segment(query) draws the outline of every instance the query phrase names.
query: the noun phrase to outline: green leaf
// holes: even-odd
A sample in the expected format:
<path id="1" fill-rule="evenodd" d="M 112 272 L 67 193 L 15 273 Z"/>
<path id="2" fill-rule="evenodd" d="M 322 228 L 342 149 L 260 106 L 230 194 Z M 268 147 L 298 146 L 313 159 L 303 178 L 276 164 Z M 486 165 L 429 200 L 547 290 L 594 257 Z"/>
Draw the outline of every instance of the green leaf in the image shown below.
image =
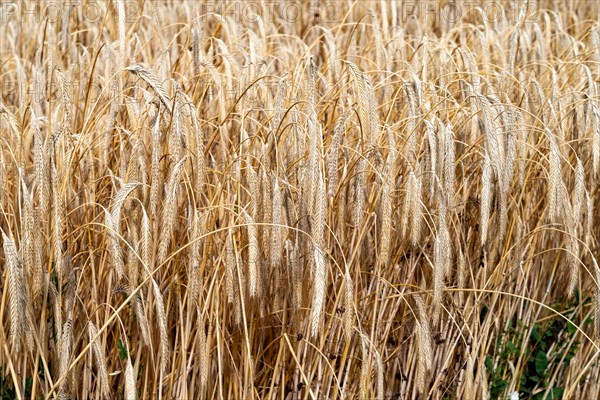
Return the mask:
<path id="1" fill-rule="evenodd" d="M 484 306 L 481 308 L 480 315 L 480 323 L 483 323 L 484 320 L 489 310 L 490 309 L 486 306 Z"/>
<path id="2" fill-rule="evenodd" d="M 508 341 L 507 343 L 507 347 L 509 351 L 509 354 L 514 354 L 516 352 L 516 348 L 512 341 Z"/>
<path id="3" fill-rule="evenodd" d="M 547 399 L 562 399 L 564 392 L 564 388 L 560 387 L 556 387 L 551 390 Z"/>
<path id="4" fill-rule="evenodd" d="M 506 380 L 499 380 L 493 384 L 491 388 L 491 392 L 492 396 L 496 397 L 503 393 L 507 387 L 508 383 Z"/>
<path id="5" fill-rule="evenodd" d="M 493 371 L 493 362 L 491 358 L 491 357 L 487 356 L 485 360 L 485 365 L 487 369 L 491 372 Z"/>
<path id="6" fill-rule="evenodd" d="M 545 376 L 545 372 L 548 366 L 548 360 L 546 355 L 543 351 L 539 351 L 536 353 L 535 362 L 535 369 L 539 377 L 543 377 Z"/>
<path id="7" fill-rule="evenodd" d="M 540 336 L 539 330 L 537 325 L 535 325 L 532 330 L 531 334 L 531 338 L 532 338 L 534 342 L 539 342 L 540 338 L 541 340 L 541 334 Z"/>
<path id="8" fill-rule="evenodd" d="M 125 360 L 128 356 L 127 350 L 124 346 L 121 340 L 122 339 L 119 339 L 117 344 L 118 346 L 119 353 L 121 360 Z"/>

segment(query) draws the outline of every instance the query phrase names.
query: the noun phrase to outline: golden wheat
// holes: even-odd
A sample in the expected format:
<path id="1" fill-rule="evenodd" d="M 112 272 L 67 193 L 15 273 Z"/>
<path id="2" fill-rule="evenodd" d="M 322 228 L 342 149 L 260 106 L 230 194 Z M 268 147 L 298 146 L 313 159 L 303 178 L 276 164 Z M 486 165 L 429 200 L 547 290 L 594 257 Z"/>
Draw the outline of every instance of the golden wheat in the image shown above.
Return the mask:
<path id="1" fill-rule="evenodd" d="M 560 0 L 512 1 L 367 1 L 253 2 L 91 1 L 60 3 L 45 0 L 0 2 L 0 271 L 3 280 L 0 318 L 0 393 L 19 399 L 60 398 L 339 399 L 343 398 L 472 399 L 522 397 L 600 398 L 595 356 L 600 348 L 600 270 L 597 263 L 597 187 L 600 168 L 600 28 L 597 3 Z"/>

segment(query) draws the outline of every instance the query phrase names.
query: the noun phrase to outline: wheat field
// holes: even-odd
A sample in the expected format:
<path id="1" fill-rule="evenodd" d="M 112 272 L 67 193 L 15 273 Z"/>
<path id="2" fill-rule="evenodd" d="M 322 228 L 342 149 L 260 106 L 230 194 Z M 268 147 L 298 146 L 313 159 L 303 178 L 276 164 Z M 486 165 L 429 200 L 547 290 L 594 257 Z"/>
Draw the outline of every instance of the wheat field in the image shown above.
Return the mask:
<path id="1" fill-rule="evenodd" d="M 597 226 L 600 174 L 600 5 L 588 0 L 432 0 L 190 1 L 5 0 L 0 2 L 0 399 L 468 399 L 600 399 L 600 277 Z"/>

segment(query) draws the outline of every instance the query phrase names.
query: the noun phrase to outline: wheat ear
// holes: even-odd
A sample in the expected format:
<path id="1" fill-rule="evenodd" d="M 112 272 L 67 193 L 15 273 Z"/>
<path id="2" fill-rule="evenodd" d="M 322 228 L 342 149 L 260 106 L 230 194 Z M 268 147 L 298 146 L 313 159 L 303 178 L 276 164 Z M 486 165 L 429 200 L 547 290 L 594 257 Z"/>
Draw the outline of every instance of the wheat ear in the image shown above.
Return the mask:
<path id="1" fill-rule="evenodd" d="M 159 329 L 161 356 L 161 361 L 160 365 L 161 371 L 164 374 L 168 367 L 170 350 L 169 348 L 167 320 L 163 298 L 157 283 L 153 278 L 152 283 L 155 300 L 155 306 Z"/>
<path id="2" fill-rule="evenodd" d="M 425 388 L 425 376 L 428 370 L 431 368 L 433 360 L 433 351 L 431 345 L 431 336 L 428 317 L 425 307 L 425 304 L 421 296 L 415 296 L 415 301 L 419 317 L 416 323 L 416 330 L 418 346 L 418 357 L 417 380 L 417 386 L 420 392 L 423 392 Z"/>
<path id="3" fill-rule="evenodd" d="M 125 400 L 135 400 L 137 396 L 136 394 L 135 379 L 134 370 L 132 365 L 130 356 L 128 355 L 126 360 L 125 379 L 125 397 L 124 395 Z"/>
<path id="4" fill-rule="evenodd" d="M 177 197 L 180 175 L 181 175 L 186 158 L 184 157 L 174 166 L 169 180 L 166 187 L 166 197 L 162 217 L 161 233 L 159 237 L 157 258 L 158 264 L 162 264 L 165 260 L 173 229 L 175 225 L 177 202 Z"/>
<path id="5" fill-rule="evenodd" d="M 97 334 L 97 330 L 94 324 L 90 321 L 88 324 L 88 333 L 91 346 L 91 350 L 95 358 L 97 365 L 100 393 L 101 398 L 106 399 L 110 397 L 109 380 L 108 370 L 105 356 L 100 345 L 99 341 L 100 337 L 96 338 Z"/>
<path id="6" fill-rule="evenodd" d="M 481 241 L 482 245 L 485 245 L 487 241 L 488 223 L 490 214 L 491 200 L 492 171 L 490 159 L 487 154 L 484 154 L 482 173 L 482 184 L 480 204 L 480 227 Z"/>
<path id="7" fill-rule="evenodd" d="M 15 355 L 19 355 L 21 351 L 21 341 L 24 335 L 25 327 L 25 283 L 23 273 L 22 264 L 14 240 L 6 235 L 2 231 L 4 253 L 8 272 L 9 294 L 10 324 L 9 336 L 12 350 Z"/>
<path id="8" fill-rule="evenodd" d="M 245 213 L 245 217 L 247 226 L 249 244 L 248 245 L 248 256 L 249 284 L 249 292 L 251 297 L 255 297 L 263 291 L 260 285 L 260 273 L 259 266 L 260 258 L 259 260 L 260 249 L 258 241 L 258 235 L 256 226 L 251 216 Z"/>

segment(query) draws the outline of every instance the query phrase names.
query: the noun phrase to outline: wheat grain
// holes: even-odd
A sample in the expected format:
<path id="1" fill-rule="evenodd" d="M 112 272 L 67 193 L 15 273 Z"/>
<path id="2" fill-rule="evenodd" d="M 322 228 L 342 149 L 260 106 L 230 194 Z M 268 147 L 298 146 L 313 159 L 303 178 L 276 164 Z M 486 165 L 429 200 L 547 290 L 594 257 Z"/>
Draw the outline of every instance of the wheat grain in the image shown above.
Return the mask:
<path id="1" fill-rule="evenodd" d="M 586 246 L 589 246 L 591 242 L 591 238 L 593 222 L 593 211 L 594 207 L 593 200 L 588 191 L 584 194 L 586 195 L 586 212 L 584 224 L 585 228 L 584 229 L 584 242 Z"/>
<path id="2" fill-rule="evenodd" d="M 445 200 L 449 209 L 452 210 L 454 202 L 453 198 L 455 191 L 455 155 L 453 131 L 450 126 L 442 124 L 440 128 L 440 136 L 445 135 L 443 143 L 444 148 L 439 150 L 443 151 L 444 172 L 443 174 L 444 180 L 444 188 L 446 193 L 447 199 Z"/>
<path id="3" fill-rule="evenodd" d="M 24 276 L 29 277 L 33 283 L 32 289 L 29 293 L 32 299 L 36 297 L 40 294 L 42 283 L 42 266 L 37 261 L 35 244 L 36 226 L 35 213 L 33 207 L 33 194 L 28 191 L 26 184 L 22 179 L 21 185 L 23 193 L 23 214 L 21 223 L 22 231 L 21 251 L 23 263 L 23 272 Z"/>
<path id="4" fill-rule="evenodd" d="M 72 122 L 71 99 L 69 88 L 70 84 L 67 76 L 59 70 L 57 68 L 56 72 L 57 78 L 59 85 L 59 89 L 61 101 L 62 116 L 61 127 L 61 134 L 70 135 L 71 133 Z M 70 159 L 68 156 L 65 160 L 65 162 Z"/>
<path id="5" fill-rule="evenodd" d="M 135 400 L 137 396 L 136 393 L 135 381 L 134 370 L 129 355 L 126 360 L 125 377 L 125 394 L 124 398 L 127 400 Z"/>
<path id="6" fill-rule="evenodd" d="M 476 389 L 474 383 L 474 360 L 470 353 L 467 360 L 467 364 L 465 372 L 465 381 L 464 386 L 463 395 L 466 400 L 473 400 L 475 397 L 475 393 Z"/>
<path id="7" fill-rule="evenodd" d="M 119 244 L 119 236 L 117 232 L 117 225 L 112 214 L 108 211 L 105 211 L 105 226 L 107 227 L 109 240 L 109 252 L 112 258 L 116 273 L 119 280 L 121 279 L 124 273 L 124 263 L 121 252 L 121 248 Z"/>
<path id="8" fill-rule="evenodd" d="M 164 88 L 160 82 L 159 78 L 149 69 L 141 65 L 130 65 L 124 69 L 136 75 L 146 82 L 151 88 L 155 91 L 166 110 L 169 111 L 171 108 L 171 100 Z"/>
<path id="9" fill-rule="evenodd" d="M 431 337 L 428 318 L 425 308 L 424 300 L 419 296 L 415 296 L 415 304 L 416 304 L 419 317 L 416 323 L 416 336 L 418 344 L 418 358 L 417 381 L 417 386 L 420 392 L 425 391 L 425 376 L 427 372 L 431 367 L 432 363 L 433 351 L 431 347 Z"/>
<path id="10" fill-rule="evenodd" d="M 206 215 L 200 215 L 200 213 L 197 209 L 193 211 L 193 215 L 190 222 L 191 226 L 189 227 L 191 244 L 190 249 L 190 266 L 189 271 L 190 275 L 189 290 L 189 299 L 193 302 L 197 302 L 199 299 L 199 295 L 201 288 L 201 255 L 202 237 L 203 235 Z"/>
<path id="11" fill-rule="evenodd" d="M 52 205 L 53 235 L 53 244 L 56 269 L 61 280 L 64 278 L 64 268 L 62 235 L 63 215 L 63 206 L 60 194 L 60 190 L 55 155 L 52 150 L 50 153 L 50 161 L 51 165 L 50 169 L 51 175 Z"/>
<path id="12" fill-rule="evenodd" d="M 365 188 L 367 159 L 365 157 L 361 156 L 356 165 L 356 175 L 354 188 L 354 192 L 352 222 L 358 231 L 362 225 L 364 216 L 365 200 Z"/>
<path id="13" fill-rule="evenodd" d="M 313 298 L 311 310 L 311 315 L 310 319 L 311 323 L 310 328 L 311 336 L 316 337 L 321 328 L 321 322 L 323 314 L 323 310 L 325 301 L 325 294 L 327 274 L 326 273 L 326 261 L 322 249 L 315 245 L 314 252 L 314 279 Z"/>
<path id="14" fill-rule="evenodd" d="M 330 148 L 327 157 L 327 175 L 329 178 L 328 184 L 329 196 L 334 196 L 337 189 L 338 183 L 339 152 L 342 140 L 342 135 L 346 128 L 345 123 L 349 110 L 340 116 L 337 121 L 335 126 Z"/>
<path id="15" fill-rule="evenodd" d="M 586 191 L 585 184 L 585 174 L 583 166 L 580 159 L 577 157 L 575 172 L 575 184 L 571 201 L 573 205 L 573 217 L 574 221 L 581 221 L 584 196 Z"/>
<path id="16" fill-rule="evenodd" d="M 229 304 L 232 304 L 234 301 L 234 285 L 236 285 L 236 282 L 234 282 L 234 271 L 236 268 L 236 262 L 234 250 L 231 230 L 229 230 L 226 238 L 225 253 L 225 267 L 226 291 Z"/>
<path id="17" fill-rule="evenodd" d="M 25 321 L 24 317 L 25 309 L 25 284 L 22 266 L 16 246 L 13 239 L 2 232 L 4 254 L 8 273 L 9 293 L 10 325 L 9 337 L 12 351 L 17 355 L 20 355 L 21 346 L 21 342 L 23 338 L 25 329 Z"/>
<path id="18" fill-rule="evenodd" d="M 248 258 L 249 292 L 251 297 L 255 297 L 261 293 L 262 293 L 262 288 L 260 284 L 259 258 L 260 250 L 258 242 L 258 236 L 256 226 L 251 216 L 245 213 L 245 217 L 247 226 L 248 238 L 249 243 L 248 246 Z"/>
<path id="19" fill-rule="evenodd" d="M 155 280 L 152 280 L 152 283 L 157 321 L 159 329 L 160 345 L 161 354 L 160 357 L 160 371 L 164 374 L 168 366 L 170 353 L 166 312 L 162 295 L 158 286 Z"/>
<path id="20" fill-rule="evenodd" d="M 204 318 L 199 308 L 197 308 L 197 316 L 198 332 L 199 340 L 200 376 L 200 380 L 202 387 L 206 386 L 208 382 L 208 378 L 209 358 L 206 332 Z"/>
<path id="21" fill-rule="evenodd" d="M 59 371 L 59 376 L 63 379 L 61 383 L 59 391 L 64 393 L 69 389 L 66 387 L 68 380 L 64 377 L 70 372 L 69 368 L 69 364 L 71 356 L 73 338 L 72 323 L 71 319 L 67 319 L 62 329 L 62 337 L 61 335 L 59 350 L 60 348 Z"/>
<path id="22" fill-rule="evenodd" d="M 152 238 L 151 225 L 150 220 L 146 212 L 145 208 L 142 207 L 141 228 L 141 257 L 144 267 L 144 273 L 143 275 L 145 279 L 153 269 L 152 260 Z"/>
<path id="23" fill-rule="evenodd" d="M 302 304 L 303 272 L 301 263 L 299 257 L 299 250 L 297 242 L 292 242 L 290 238 L 286 241 L 286 245 L 288 256 L 288 263 L 291 269 L 292 291 L 292 306 L 294 310 L 299 310 Z"/>
<path id="24" fill-rule="evenodd" d="M 382 223 L 381 228 L 379 258 L 379 265 L 382 267 L 386 266 L 389 262 L 390 254 L 390 247 L 392 240 L 392 217 L 393 209 L 391 189 L 392 182 L 391 172 L 388 171 L 384 179 L 381 195 L 381 219 Z M 392 161 L 388 159 L 388 166 Z"/>
<path id="25" fill-rule="evenodd" d="M 436 185 L 437 176 L 437 153 L 438 155 L 437 142 L 438 144 L 435 128 L 432 122 L 428 120 L 424 120 L 428 142 L 428 148 L 427 159 L 429 162 L 429 197 L 432 198 L 434 197 Z"/>
<path id="26" fill-rule="evenodd" d="M 171 235 L 175 224 L 176 211 L 177 205 L 177 195 L 180 175 L 181 175 L 186 158 L 183 158 L 174 166 L 170 177 L 166 187 L 166 196 L 165 203 L 162 215 L 162 221 L 161 230 L 158 242 L 157 261 L 160 265 L 165 261 L 169 244 L 171 239 Z"/>
<path id="27" fill-rule="evenodd" d="M 442 300 L 442 296 L 444 273 L 444 264 L 445 262 L 443 258 L 444 254 L 441 233 L 437 233 L 434 245 L 433 268 L 433 298 L 434 308 L 433 321 L 438 321 L 439 317 Z"/>
<path id="28" fill-rule="evenodd" d="M 98 332 L 94 324 L 90 320 L 88 323 L 88 330 L 89 338 L 91 345 L 91 349 L 94 355 L 96 361 L 97 367 L 97 371 L 99 382 L 100 394 L 101 398 L 107 398 L 110 396 L 109 379 L 107 364 L 106 359 L 103 352 L 99 342 L 99 338 L 95 338 L 98 336 Z"/>
<path id="29" fill-rule="evenodd" d="M 353 282 L 350 276 L 348 269 L 347 268 L 344 277 L 345 290 L 344 305 L 344 332 L 347 340 L 350 340 L 352 334 L 354 321 L 354 293 Z"/>
<path id="30" fill-rule="evenodd" d="M 368 384 L 371 373 L 370 356 L 368 349 L 367 340 L 369 340 L 362 335 L 360 337 L 361 350 L 362 358 L 361 362 L 360 379 L 360 398 L 368 398 L 369 396 Z"/>
<path id="31" fill-rule="evenodd" d="M 282 225 L 284 224 L 283 217 L 283 196 L 277 179 L 275 179 L 273 191 L 272 208 L 273 213 L 272 216 L 272 222 L 273 224 L 270 251 L 270 255 L 272 266 L 276 268 L 280 266 L 282 261 L 284 233 Z"/>
<path id="32" fill-rule="evenodd" d="M 151 214 L 154 218 L 156 214 L 160 187 L 160 172 L 159 168 L 160 152 L 160 133 L 159 129 L 160 117 L 160 112 L 157 110 L 152 129 L 152 150 L 151 173 L 150 205 Z"/>
<path id="33" fill-rule="evenodd" d="M 546 137 L 548 138 L 550 147 L 549 156 L 548 188 L 548 216 L 551 221 L 556 221 L 558 215 L 559 201 L 562 201 L 561 193 L 562 185 L 561 171 L 560 154 L 556 139 L 553 133 L 549 131 L 546 131 Z"/>
<path id="34" fill-rule="evenodd" d="M 172 122 L 168 137 L 168 148 L 171 153 L 172 158 L 176 161 L 181 160 L 183 148 L 184 132 L 181 115 L 181 96 L 179 86 L 176 82 L 176 92 L 174 98 Z"/>
<path id="35" fill-rule="evenodd" d="M 417 244 L 421 235 L 422 215 L 422 182 L 417 174 L 420 174 L 420 165 L 418 165 L 416 171 L 410 173 L 406 184 L 407 196 L 405 205 L 405 209 L 409 216 L 411 231 L 411 242 L 414 246 Z"/>
<path id="36" fill-rule="evenodd" d="M 266 166 L 262 171 L 261 178 L 261 221 L 264 225 L 260 225 L 261 239 L 262 248 L 268 257 L 267 247 L 271 242 L 272 224 L 271 226 L 273 216 L 272 191 L 271 185 L 272 181 L 267 174 L 267 170 Z M 263 160 L 268 157 L 264 156 Z"/>
<path id="37" fill-rule="evenodd" d="M 353 77 L 353 81 L 356 89 L 358 93 L 358 102 L 359 108 L 360 122 L 363 133 L 363 137 L 367 137 L 367 138 L 371 136 L 370 132 L 371 124 L 369 118 L 369 104 L 367 96 L 365 82 L 363 73 L 361 72 L 355 64 L 349 61 L 345 61 L 346 65 L 349 67 Z"/>
<path id="38" fill-rule="evenodd" d="M 481 241 L 482 245 L 485 245 L 487 241 L 488 231 L 488 222 L 490 217 L 492 176 L 492 171 L 490 158 L 486 153 L 483 160 L 482 175 L 481 183 L 482 187 L 481 191 L 480 208 L 480 227 Z"/>

